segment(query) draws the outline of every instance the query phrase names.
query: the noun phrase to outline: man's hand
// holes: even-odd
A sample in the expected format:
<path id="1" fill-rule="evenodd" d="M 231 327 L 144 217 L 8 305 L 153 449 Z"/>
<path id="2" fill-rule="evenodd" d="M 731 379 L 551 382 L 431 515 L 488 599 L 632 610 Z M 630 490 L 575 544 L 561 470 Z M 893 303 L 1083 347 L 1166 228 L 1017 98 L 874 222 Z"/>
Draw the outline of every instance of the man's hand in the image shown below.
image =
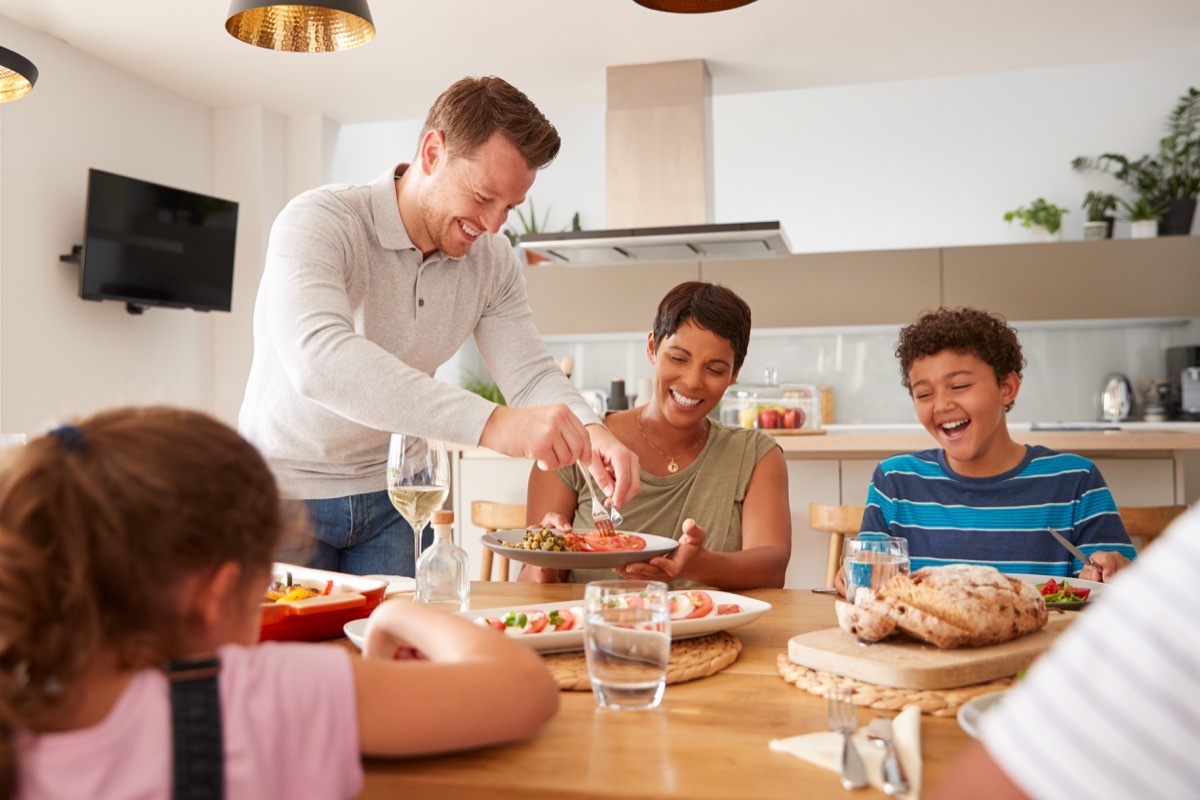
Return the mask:
<path id="1" fill-rule="evenodd" d="M 640 465 L 638 456 L 624 445 L 605 427 L 599 424 L 592 424 L 585 427 L 590 439 L 591 459 L 584 459 L 584 464 L 591 467 L 590 471 L 600 485 L 601 490 L 609 497 L 611 507 L 619 509 L 640 491 Z"/>
<path id="2" fill-rule="evenodd" d="M 582 423 L 564 403 L 532 407 L 518 407 L 498 406 L 489 418 L 481 436 L 480 445 L 509 456 L 533 458 L 541 470 L 552 470 L 567 466 L 579 460 L 589 464 L 593 457 L 592 439 Z"/>

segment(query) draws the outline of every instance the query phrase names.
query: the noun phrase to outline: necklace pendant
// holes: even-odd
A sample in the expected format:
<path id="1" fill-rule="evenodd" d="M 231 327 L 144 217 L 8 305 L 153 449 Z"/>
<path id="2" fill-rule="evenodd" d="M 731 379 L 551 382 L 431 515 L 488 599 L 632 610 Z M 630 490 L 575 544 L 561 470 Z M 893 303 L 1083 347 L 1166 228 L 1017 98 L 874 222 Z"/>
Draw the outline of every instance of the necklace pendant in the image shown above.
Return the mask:
<path id="1" fill-rule="evenodd" d="M 668 472 L 673 474 L 679 471 L 679 466 L 676 462 L 674 458 L 670 458 L 667 467 Z"/>

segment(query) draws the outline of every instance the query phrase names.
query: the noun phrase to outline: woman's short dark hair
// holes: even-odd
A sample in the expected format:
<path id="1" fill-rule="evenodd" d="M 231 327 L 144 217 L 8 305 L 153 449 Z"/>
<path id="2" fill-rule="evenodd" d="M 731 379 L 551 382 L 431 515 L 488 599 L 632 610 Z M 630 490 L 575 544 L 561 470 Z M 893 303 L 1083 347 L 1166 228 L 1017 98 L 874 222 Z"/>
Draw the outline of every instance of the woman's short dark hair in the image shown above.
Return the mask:
<path id="1" fill-rule="evenodd" d="M 735 293 L 726 287 L 706 282 L 693 281 L 679 284 L 668 292 L 660 302 L 654 324 L 654 344 L 656 352 L 662 340 L 676 332 L 681 325 L 688 321 L 728 341 L 734 352 L 733 372 L 740 369 L 747 353 L 751 327 L 751 311 L 749 305 Z"/>
<path id="2" fill-rule="evenodd" d="M 940 307 L 935 311 L 925 312 L 912 324 L 901 330 L 895 353 L 900 362 L 902 385 L 911 392 L 910 369 L 917 359 L 934 355 L 946 349 L 973 355 L 991 366 L 998 380 L 1015 373 L 1019 380 L 1026 364 L 1016 332 L 1001 315 L 969 307 L 954 308 Z"/>
<path id="3" fill-rule="evenodd" d="M 454 158 L 469 158 L 498 131 L 521 153 L 530 169 L 541 169 L 553 161 L 560 149 L 561 141 L 556 129 L 526 95 L 501 78 L 490 76 L 476 78 L 468 77 L 455 82 L 438 97 L 429 111 L 420 136 L 421 141 L 430 130 L 442 131 L 446 146 Z"/>

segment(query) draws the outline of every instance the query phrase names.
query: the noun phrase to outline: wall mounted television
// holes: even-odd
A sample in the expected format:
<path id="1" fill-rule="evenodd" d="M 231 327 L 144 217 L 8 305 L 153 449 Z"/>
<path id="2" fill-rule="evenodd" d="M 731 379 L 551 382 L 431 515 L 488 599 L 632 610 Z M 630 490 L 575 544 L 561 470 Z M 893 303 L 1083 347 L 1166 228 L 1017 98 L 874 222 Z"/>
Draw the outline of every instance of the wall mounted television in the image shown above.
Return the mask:
<path id="1" fill-rule="evenodd" d="M 141 313 L 145 306 L 159 306 L 207 311 L 230 311 L 231 305 L 238 203 L 92 168 L 89 172 L 84 243 L 81 249 L 80 295 L 83 299 L 124 301 L 130 313 Z"/>

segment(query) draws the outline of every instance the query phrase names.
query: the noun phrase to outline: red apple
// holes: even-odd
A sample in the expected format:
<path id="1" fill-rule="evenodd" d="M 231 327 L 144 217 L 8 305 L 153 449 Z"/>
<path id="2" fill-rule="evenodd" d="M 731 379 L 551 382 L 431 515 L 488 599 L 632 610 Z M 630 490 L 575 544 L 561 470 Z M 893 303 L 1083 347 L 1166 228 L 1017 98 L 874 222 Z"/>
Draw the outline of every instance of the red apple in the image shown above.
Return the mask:
<path id="1" fill-rule="evenodd" d="M 805 415 L 803 410 L 799 408 L 787 408 L 782 415 L 782 427 L 789 429 L 798 429 L 802 428 L 805 420 Z"/>
<path id="2" fill-rule="evenodd" d="M 759 413 L 758 422 L 759 428 L 764 429 L 776 429 L 780 427 L 781 415 L 777 409 L 773 408 L 766 408 Z"/>

